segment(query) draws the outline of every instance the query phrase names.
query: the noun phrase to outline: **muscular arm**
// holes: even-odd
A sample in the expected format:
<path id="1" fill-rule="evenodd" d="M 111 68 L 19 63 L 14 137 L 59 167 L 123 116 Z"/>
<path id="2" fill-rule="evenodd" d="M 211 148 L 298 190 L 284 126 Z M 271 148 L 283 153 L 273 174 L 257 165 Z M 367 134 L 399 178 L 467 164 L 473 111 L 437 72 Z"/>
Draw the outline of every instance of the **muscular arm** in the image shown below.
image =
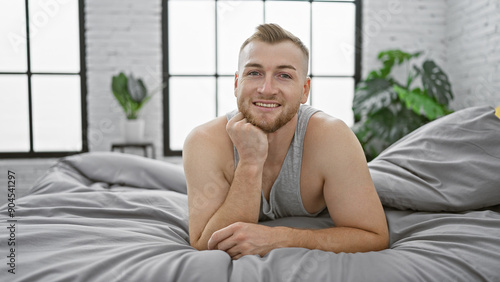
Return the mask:
<path id="1" fill-rule="evenodd" d="M 187 138 L 183 152 L 184 166 L 188 189 L 189 225 L 191 245 L 200 250 L 208 249 L 208 241 L 214 232 L 236 222 L 257 223 L 258 219 L 260 206 L 263 164 L 267 155 L 267 138 L 263 132 L 254 132 L 258 128 L 245 126 L 246 122 L 240 114 L 226 124 L 220 121 L 197 128 Z M 224 173 L 233 162 L 232 144 L 228 134 L 237 147 L 240 154 L 240 160 L 230 184 Z M 229 154 L 227 148 L 231 149 Z"/>
<path id="2" fill-rule="evenodd" d="M 360 145 L 352 131 L 342 122 L 325 116 L 319 113 L 311 118 L 303 149 L 313 153 L 307 155 L 303 161 L 313 166 L 312 170 L 318 172 L 323 181 L 323 192 L 324 202 L 336 227 L 326 229 L 314 230 L 298 229 L 283 227 L 269 227 L 252 224 L 234 224 L 214 233 L 212 243 L 209 247 L 226 250 L 233 258 L 238 258 L 245 254 L 256 254 L 263 255 L 275 248 L 286 247 L 301 247 L 336 252 L 361 252 L 381 250 L 387 248 L 389 239 L 387 225 L 384 212 L 370 176 L 364 155 Z M 224 249 L 226 245 L 236 245 L 240 247 L 238 251 Z"/>
<path id="3" fill-rule="evenodd" d="M 309 158 L 314 158 L 314 162 L 308 161 L 324 180 L 323 191 L 324 199 L 330 215 L 336 226 L 335 228 L 320 230 L 288 230 L 283 234 L 288 234 L 285 245 L 289 244 L 314 249 L 319 249 L 336 252 L 359 252 L 380 250 L 388 247 L 388 230 L 385 215 L 372 181 L 362 149 L 356 137 L 346 125 L 340 121 L 320 113 L 311 119 L 311 124 L 308 128 L 308 135 L 305 141 L 305 149 L 314 154 L 308 154 Z"/>

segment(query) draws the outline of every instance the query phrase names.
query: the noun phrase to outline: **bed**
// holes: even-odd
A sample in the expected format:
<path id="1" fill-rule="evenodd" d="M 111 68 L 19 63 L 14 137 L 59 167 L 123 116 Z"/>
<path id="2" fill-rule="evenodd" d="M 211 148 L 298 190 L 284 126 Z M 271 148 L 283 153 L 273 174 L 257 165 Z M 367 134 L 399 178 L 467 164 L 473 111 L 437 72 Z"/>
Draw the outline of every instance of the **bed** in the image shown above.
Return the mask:
<path id="1" fill-rule="evenodd" d="M 500 281 L 500 121 L 491 107 L 475 107 L 458 111 L 424 126 L 395 143 L 369 164 L 371 174 L 385 211 L 390 231 L 390 248 L 383 251 L 362 253 L 335 253 L 299 248 L 275 249 L 265 256 L 246 256 L 234 261 L 223 251 L 198 251 L 189 246 L 187 195 L 182 166 L 127 154 L 107 152 L 92 152 L 63 158 L 35 183 L 29 194 L 16 200 L 15 218 L 8 218 L 7 204 L 2 207 L 1 255 L 3 260 L 0 281 L 299 281 Z M 335 225 L 328 217 L 321 216 L 316 218 L 286 218 L 260 223 L 271 226 L 283 225 L 304 228 L 323 228 Z M 14 250 L 6 245 L 13 232 L 16 245 Z M 15 231 L 8 230 L 15 223 Z"/>

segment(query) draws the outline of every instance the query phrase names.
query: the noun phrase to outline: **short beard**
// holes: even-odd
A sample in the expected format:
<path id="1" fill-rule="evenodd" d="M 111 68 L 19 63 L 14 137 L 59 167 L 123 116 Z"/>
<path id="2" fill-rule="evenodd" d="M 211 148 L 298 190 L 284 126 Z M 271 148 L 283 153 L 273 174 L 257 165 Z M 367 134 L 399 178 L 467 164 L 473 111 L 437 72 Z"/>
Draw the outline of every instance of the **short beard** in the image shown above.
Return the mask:
<path id="1" fill-rule="evenodd" d="M 250 114 L 247 107 L 243 107 L 240 105 L 238 105 L 239 110 L 247 120 L 251 124 L 259 128 L 266 133 L 273 133 L 288 123 L 297 113 L 300 106 L 300 102 L 288 110 L 278 117 L 275 121 L 271 123 L 263 122 Z"/>

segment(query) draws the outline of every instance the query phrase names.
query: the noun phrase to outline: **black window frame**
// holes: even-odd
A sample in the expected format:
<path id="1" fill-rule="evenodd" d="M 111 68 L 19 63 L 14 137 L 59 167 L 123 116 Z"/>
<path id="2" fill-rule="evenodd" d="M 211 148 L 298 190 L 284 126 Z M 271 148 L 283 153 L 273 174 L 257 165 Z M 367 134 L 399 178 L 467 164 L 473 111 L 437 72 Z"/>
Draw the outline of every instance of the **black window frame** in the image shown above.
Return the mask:
<path id="1" fill-rule="evenodd" d="M 215 74 L 205 75 L 200 75 L 196 74 L 190 75 L 172 75 L 169 70 L 169 65 L 168 14 L 168 4 L 170 0 L 162 0 L 162 35 L 163 71 L 167 84 L 163 91 L 163 119 L 164 123 L 163 130 L 164 130 L 163 155 L 167 157 L 174 156 L 182 156 L 182 150 L 172 150 L 170 147 L 170 119 L 169 121 L 170 111 L 169 96 L 170 90 L 169 83 L 171 77 L 212 77 L 216 79 L 215 87 L 216 113 L 218 112 L 217 93 L 218 95 L 218 85 L 217 81 L 219 77 L 234 77 L 234 75 L 224 75 L 218 73 L 218 64 L 217 33 L 218 29 L 217 18 L 217 3 L 220 0 L 215 0 L 215 50 Z M 321 0 L 317 1 L 311 0 L 296 0 L 302 2 L 307 2 L 311 3 L 316 2 L 341 3 L 353 3 L 355 6 L 355 35 L 354 39 L 355 43 L 354 50 L 355 54 L 354 75 L 315 75 L 311 72 L 310 76 L 312 80 L 315 77 L 325 77 L 329 78 L 338 77 L 352 77 L 354 80 L 354 85 L 357 85 L 361 78 L 361 65 L 362 43 L 362 0 L 342 1 L 331 1 Z M 265 23 L 265 2 L 278 1 L 288 1 L 286 0 L 262 0 L 264 4 L 263 10 Z M 309 98 L 312 102 L 313 95 Z M 312 24 L 311 26 L 311 37 L 312 35 Z M 314 54 L 311 53 L 311 58 Z M 312 61 L 310 58 L 310 65 Z M 312 16 L 310 20 L 312 21 Z"/>
<path id="2" fill-rule="evenodd" d="M 85 24 L 85 7 L 84 0 L 78 0 L 79 12 L 78 10 L 79 18 L 80 62 L 80 71 L 76 73 L 38 72 L 32 72 L 31 69 L 30 38 L 29 9 L 29 0 L 25 0 L 26 31 L 27 63 L 27 68 L 26 72 L 0 72 L 0 75 L 10 75 L 14 74 L 27 75 L 28 87 L 29 127 L 30 151 L 28 152 L 12 152 L 0 151 L 0 158 L 11 158 L 15 159 L 22 158 L 57 158 L 81 153 L 88 152 L 87 129 L 87 89 L 86 85 L 87 81 L 86 75 Z M 81 93 L 81 109 L 82 117 L 81 121 L 82 131 L 82 151 L 51 151 L 35 152 L 33 146 L 33 126 L 32 103 L 32 88 L 31 81 L 32 75 L 80 75 Z M 2 132 L 4 138 L 8 138 L 8 132 Z"/>

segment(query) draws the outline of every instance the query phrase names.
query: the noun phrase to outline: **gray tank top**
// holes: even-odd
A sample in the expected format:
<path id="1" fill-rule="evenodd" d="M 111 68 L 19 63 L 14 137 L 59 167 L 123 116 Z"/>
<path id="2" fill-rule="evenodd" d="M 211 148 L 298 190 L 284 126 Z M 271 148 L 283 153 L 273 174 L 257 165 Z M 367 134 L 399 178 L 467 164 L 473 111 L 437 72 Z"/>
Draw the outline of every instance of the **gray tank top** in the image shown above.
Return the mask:
<path id="1" fill-rule="evenodd" d="M 297 216 L 316 216 L 322 211 L 312 214 L 304 208 L 300 192 L 300 181 L 303 145 L 308 122 L 312 115 L 319 111 L 307 105 L 301 105 L 298 112 L 298 116 L 297 125 L 294 136 L 291 143 L 283 163 L 279 174 L 270 191 L 269 202 L 265 198 L 263 192 L 261 198 L 261 206 L 259 220 L 271 220 L 284 217 Z M 239 112 L 235 110 L 226 114 L 228 120 L 235 116 Z M 235 168 L 239 160 L 239 156 L 236 148 L 234 148 Z"/>

